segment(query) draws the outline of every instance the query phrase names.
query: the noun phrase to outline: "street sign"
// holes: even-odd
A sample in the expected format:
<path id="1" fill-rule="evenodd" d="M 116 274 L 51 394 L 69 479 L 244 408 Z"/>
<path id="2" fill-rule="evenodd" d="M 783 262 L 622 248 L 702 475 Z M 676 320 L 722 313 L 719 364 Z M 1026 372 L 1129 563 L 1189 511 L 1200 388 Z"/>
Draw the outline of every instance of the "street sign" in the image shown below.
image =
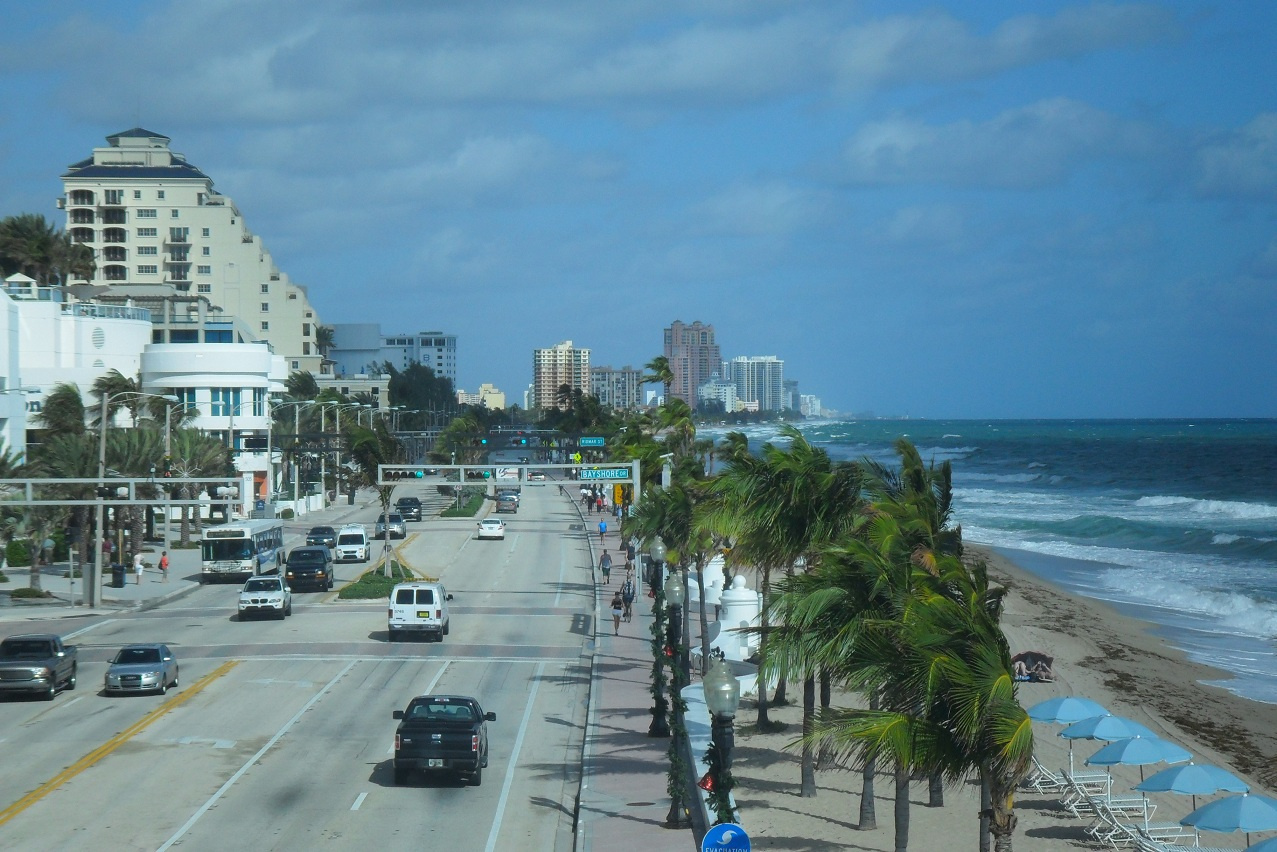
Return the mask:
<path id="1" fill-rule="evenodd" d="M 605 440 L 603 437 L 593 436 L 582 436 L 579 441 L 579 446 L 584 447 L 601 447 L 605 446 Z"/>
<path id="2" fill-rule="evenodd" d="M 731 823 L 721 823 L 710 828 L 704 837 L 702 843 L 702 852 L 751 852 L 751 843 L 747 834 L 741 826 Z"/>
<path id="3" fill-rule="evenodd" d="M 580 480 L 616 480 L 629 479 L 632 471 L 628 468 L 612 468 L 594 469 L 589 468 L 580 470 Z"/>

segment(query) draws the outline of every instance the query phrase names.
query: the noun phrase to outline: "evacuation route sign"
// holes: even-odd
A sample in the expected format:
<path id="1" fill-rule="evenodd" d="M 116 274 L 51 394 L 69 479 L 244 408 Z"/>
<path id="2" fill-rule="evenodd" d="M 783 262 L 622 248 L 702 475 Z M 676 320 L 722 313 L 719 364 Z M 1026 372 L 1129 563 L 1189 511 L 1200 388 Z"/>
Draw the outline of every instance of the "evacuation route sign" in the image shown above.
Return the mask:
<path id="1" fill-rule="evenodd" d="M 607 468 L 601 469 L 589 468 L 580 471 L 580 480 L 616 480 L 629 479 L 631 475 L 630 468 Z"/>
<path id="2" fill-rule="evenodd" d="M 702 852 L 750 852 L 751 846 L 748 836 L 740 825 L 729 823 L 723 823 L 714 826 L 705 834 L 701 848 Z"/>

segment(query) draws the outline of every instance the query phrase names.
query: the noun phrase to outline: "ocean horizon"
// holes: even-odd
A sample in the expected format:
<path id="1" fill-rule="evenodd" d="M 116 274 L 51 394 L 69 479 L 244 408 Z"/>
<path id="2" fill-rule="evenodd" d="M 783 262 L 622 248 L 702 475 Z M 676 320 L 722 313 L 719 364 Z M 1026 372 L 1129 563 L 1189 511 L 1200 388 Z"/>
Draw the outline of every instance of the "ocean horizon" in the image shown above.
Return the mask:
<path id="1" fill-rule="evenodd" d="M 809 440 L 838 460 L 870 459 L 890 465 L 898 461 L 892 445 L 901 436 L 913 441 L 925 461 L 950 462 L 953 468 L 954 518 L 966 541 L 992 546 L 1028 571 L 1071 592 L 1104 601 L 1145 622 L 1191 658 L 1232 674 L 1215 684 L 1251 700 L 1277 702 L 1277 419 L 1180 419 L 1028 420 L 823 420 L 795 423 Z M 782 444 L 778 423 L 741 426 L 754 448 L 767 441 Z M 702 430 L 711 435 L 732 431 L 731 426 Z"/>

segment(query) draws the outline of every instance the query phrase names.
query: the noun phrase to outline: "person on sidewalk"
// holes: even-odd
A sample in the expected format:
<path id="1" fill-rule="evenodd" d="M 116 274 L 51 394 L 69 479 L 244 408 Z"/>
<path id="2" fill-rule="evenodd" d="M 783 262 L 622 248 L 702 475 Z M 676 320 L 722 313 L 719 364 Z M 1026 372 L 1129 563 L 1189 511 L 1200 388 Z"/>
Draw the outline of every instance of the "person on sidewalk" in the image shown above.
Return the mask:
<path id="1" fill-rule="evenodd" d="M 624 606 L 623 611 L 623 617 L 625 622 L 629 623 L 632 618 L 632 608 L 636 592 L 633 569 L 627 567 L 626 578 L 622 587 L 621 592 L 622 601 Z"/>
<path id="2" fill-rule="evenodd" d="M 610 581 L 610 573 L 612 565 L 612 557 L 605 548 L 600 558 L 599 565 L 603 581 L 606 586 Z"/>
<path id="3" fill-rule="evenodd" d="M 605 535 L 607 531 L 607 524 L 606 520 L 601 520 L 598 525 L 599 535 L 599 539 L 600 543 L 603 543 Z"/>
<path id="4" fill-rule="evenodd" d="M 623 604 L 620 590 L 618 590 L 614 595 L 611 601 L 611 607 L 614 624 L 614 635 L 619 635 L 619 628 L 623 612 Z"/>
<path id="5" fill-rule="evenodd" d="M 133 567 L 135 574 L 135 584 L 140 585 L 141 583 L 144 570 L 144 563 L 142 554 L 139 552 L 134 555 L 133 563 Z"/>
<path id="6" fill-rule="evenodd" d="M 162 582 L 167 583 L 169 580 L 169 559 L 167 555 L 167 551 L 162 551 L 158 566 L 162 576 Z"/>

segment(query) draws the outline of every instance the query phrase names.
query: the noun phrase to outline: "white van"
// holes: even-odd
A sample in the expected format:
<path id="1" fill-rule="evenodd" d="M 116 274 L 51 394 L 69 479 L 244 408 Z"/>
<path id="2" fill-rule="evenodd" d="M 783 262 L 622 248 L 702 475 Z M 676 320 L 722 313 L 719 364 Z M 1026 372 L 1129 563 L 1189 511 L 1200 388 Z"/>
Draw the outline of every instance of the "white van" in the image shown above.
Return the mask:
<path id="1" fill-rule="evenodd" d="M 449 602 L 452 598 L 440 582 L 426 581 L 398 583 L 390 594 L 388 610 L 388 624 L 389 642 L 399 641 L 405 633 L 417 632 L 425 633 L 428 639 L 433 637 L 440 641 L 450 632 Z"/>
<path id="2" fill-rule="evenodd" d="M 368 537 L 365 529 L 362 525 L 354 524 L 344 525 L 338 532 L 336 548 L 334 550 L 334 561 L 339 563 L 346 562 L 367 562 L 370 557 L 370 547 Z"/>

